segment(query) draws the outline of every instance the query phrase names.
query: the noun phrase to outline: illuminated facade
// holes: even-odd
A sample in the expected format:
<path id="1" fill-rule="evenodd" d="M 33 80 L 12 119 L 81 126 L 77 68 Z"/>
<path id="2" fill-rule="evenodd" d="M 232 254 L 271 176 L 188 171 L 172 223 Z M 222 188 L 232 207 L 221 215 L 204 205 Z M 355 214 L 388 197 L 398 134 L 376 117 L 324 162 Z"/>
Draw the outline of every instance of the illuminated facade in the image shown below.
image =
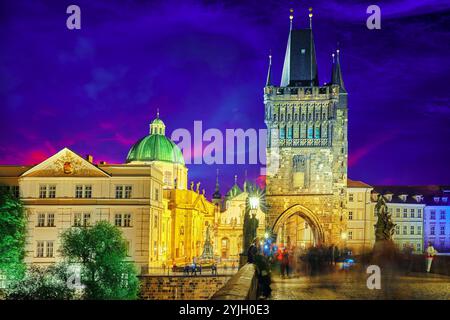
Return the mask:
<path id="1" fill-rule="evenodd" d="M 244 182 L 242 190 L 237 183 L 237 177 L 235 177 L 235 183 L 227 193 L 222 204 L 221 200 L 217 202 L 217 207 L 223 209 L 217 216 L 216 220 L 214 238 L 214 250 L 215 256 L 219 257 L 221 264 L 230 266 L 239 264 L 239 256 L 243 251 L 243 224 L 245 212 L 246 202 L 249 195 L 248 181 Z M 263 239 L 266 228 L 266 223 L 265 214 L 259 206 L 254 212 L 258 221 L 258 225 L 257 234 L 260 239 Z M 215 195 L 219 199 L 221 198 L 218 192 L 218 183 L 217 183 Z"/>
<path id="2" fill-rule="evenodd" d="M 342 236 L 346 229 L 347 195 L 347 94 L 342 77 L 338 50 L 332 66 L 332 74 L 330 83 L 319 86 L 318 71 L 312 26 L 306 29 L 293 29 L 292 17 L 282 74 L 281 84 L 277 86 L 272 83 L 271 68 L 271 60 L 264 90 L 265 120 L 268 131 L 266 154 L 268 165 L 266 180 L 266 191 L 269 210 L 268 219 L 273 232 L 277 235 L 284 232 L 286 221 L 296 216 L 304 220 L 313 232 L 313 244 L 343 244 Z"/>
<path id="3" fill-rule="evenodd" d="M 181 152 L 175 144 L 165 136 L 165 124 L 158 118 L 151 123 L 150 134 L 139 140 L 130 150 L 125 164 L 94 164 L 90 155 L 84 158 L 66 148 L 35 166 L 0 166 L 0 185 L 6 186 L 18 195 L 24 203 L 28 219 L 26 250 L 26 263 L 45 265 L 57 262 L 61 258 L 59 254 L 59 235 L 65 230 L 74 226 L 89 226 L 100 220 L 105 220 L 119 227 L 127 244 L 129 260 L 134 262 L 143 273 L 150 268 L 190 262 L 201 254 L 205 236 L 205 226 L 213 224 L 215 211 L 215 206 L 206 199 L 198 184 L 196 190 L 187 188 L 187 172 Z"/>

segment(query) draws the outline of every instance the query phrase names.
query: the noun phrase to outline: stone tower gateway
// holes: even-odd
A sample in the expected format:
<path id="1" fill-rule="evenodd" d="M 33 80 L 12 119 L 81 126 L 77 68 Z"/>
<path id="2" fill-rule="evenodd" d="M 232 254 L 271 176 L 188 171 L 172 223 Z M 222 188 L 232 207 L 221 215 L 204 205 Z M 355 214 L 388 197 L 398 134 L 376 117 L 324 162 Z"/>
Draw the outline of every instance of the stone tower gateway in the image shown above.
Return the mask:
<path id="1" fill-rule="evenodd" d="M 331 81 L 323 86 L 319 85 L 318 72 L 312 28 L 306 29 L 292 30 L 292 16 L 280 87 L 272 84 L 272 63 L 270 59 L 266 85 L 264 89 L 265 121 L 268 130 L 267 145 L 267 154 L 268 168 L 266 178 L 268 211 L 268 225 L 278 237 L 280 242 L 289 241 L 294 235 L 287 234 L 286 223 L 292 216 L 299 215 L 305 222 L 305 228 L 310 228 L 314 243 L 335 244 L 342 244 L 346 237 L 346 209 L 347 161 L 348 157 L 347 128 L 348 115 L 347 106 L 347 95 L 342 78 L 338 51 L 333 57 Z"/>

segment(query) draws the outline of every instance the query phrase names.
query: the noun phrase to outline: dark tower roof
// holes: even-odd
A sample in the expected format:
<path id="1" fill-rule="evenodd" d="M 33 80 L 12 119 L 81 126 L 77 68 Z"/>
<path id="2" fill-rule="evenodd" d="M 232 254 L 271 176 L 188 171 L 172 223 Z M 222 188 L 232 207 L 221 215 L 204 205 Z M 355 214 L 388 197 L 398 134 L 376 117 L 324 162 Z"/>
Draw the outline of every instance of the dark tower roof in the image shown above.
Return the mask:
<path id="1" fill-rule="evenodd" d="M 270 53 L 269 58 L 269 64 L 267 76 L 266 82 L 266 86 L 271 86 L 272 84 L 271 77 L 272 79 L 272 73 L 271 69 L 272 65 L 272 56 Z"/>
<path id="2" fill-rule="evenodd" d="M 332 70 L 331 83 L 337 85 L 339 85 L 340 89 L 340 93 L 345 93 L 347 92 L 345 88 L 343 79 L 340 65 L 339 50 L 337 50 L 336 56 L 336 60 L 334 54 L 333 55 L 333 63 Z"/>
<path id="3" fill-rule="evenodd" d="M 212 196 L 213 199 L 220 200 L 222 197 L 221 192 L 220 194 L 219 177 L 219 170 L 217 169 L 216 181 L 215 190 Z"/>
<path id="4" fill-rule="evenodd" d="M 319 85 L 316 55 L 312 29 L 306 29 L 294 30 L 290 29 L 282 74 L 281 87 L 292 86 L 317 86 Z"/>

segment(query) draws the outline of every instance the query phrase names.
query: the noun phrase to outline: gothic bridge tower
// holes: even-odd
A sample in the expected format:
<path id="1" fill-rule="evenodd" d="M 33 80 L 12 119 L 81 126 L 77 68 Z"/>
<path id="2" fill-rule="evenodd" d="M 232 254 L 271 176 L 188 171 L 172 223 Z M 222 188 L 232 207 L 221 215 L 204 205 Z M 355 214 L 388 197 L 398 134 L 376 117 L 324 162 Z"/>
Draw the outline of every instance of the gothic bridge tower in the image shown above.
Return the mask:
<path id="1" fill-rule="evenodd" d="M 268 130 L 267 145 L 267 160 L 266 193 L 269 211 L 268 216 L 269 223 L 279 242 L 297 245 L 331 244 L 342 245 L 346 238 L 346 207 L 347 165 L 348 154 L 347 131 L 348 112 L 347 107 L 347 94 L 342 77 L 338 50 L 333 57 L 331 81 L 321 86 L 319 82 L 318 71 L 312 28 L 312 11 L 310 8 L 310 27 L 305 29 L 292 29 L 293 16 L 291 9 L 289 34 L 282 75 L 281 83 L 278 87 L 272 83 L 272 66 L 271 55 L 264 94 L 265 114 L 265 122 Z"/>

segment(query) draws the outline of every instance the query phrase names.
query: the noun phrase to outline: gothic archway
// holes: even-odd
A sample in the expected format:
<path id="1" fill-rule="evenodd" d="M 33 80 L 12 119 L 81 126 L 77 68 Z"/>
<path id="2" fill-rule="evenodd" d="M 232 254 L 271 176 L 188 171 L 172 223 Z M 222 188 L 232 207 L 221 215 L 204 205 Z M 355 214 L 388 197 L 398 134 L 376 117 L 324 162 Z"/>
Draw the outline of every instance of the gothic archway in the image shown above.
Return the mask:
<path id="1" fill-rule="evenodd" d="M 312 211 L 305 207 L 301 205 L 297 204 L 292 206 L 279 215 L 275 221 L 272 227 L 272 232 L 276 234 L 280 228 L 288 220 L 294 216 L 297 215 L 305 221 L 311 229 L 312 234 L 314 239 L 314 244 L 318 245 L 324 243 L 324 239 L 325 239 L 323 227 L 319 219 Z"/>

